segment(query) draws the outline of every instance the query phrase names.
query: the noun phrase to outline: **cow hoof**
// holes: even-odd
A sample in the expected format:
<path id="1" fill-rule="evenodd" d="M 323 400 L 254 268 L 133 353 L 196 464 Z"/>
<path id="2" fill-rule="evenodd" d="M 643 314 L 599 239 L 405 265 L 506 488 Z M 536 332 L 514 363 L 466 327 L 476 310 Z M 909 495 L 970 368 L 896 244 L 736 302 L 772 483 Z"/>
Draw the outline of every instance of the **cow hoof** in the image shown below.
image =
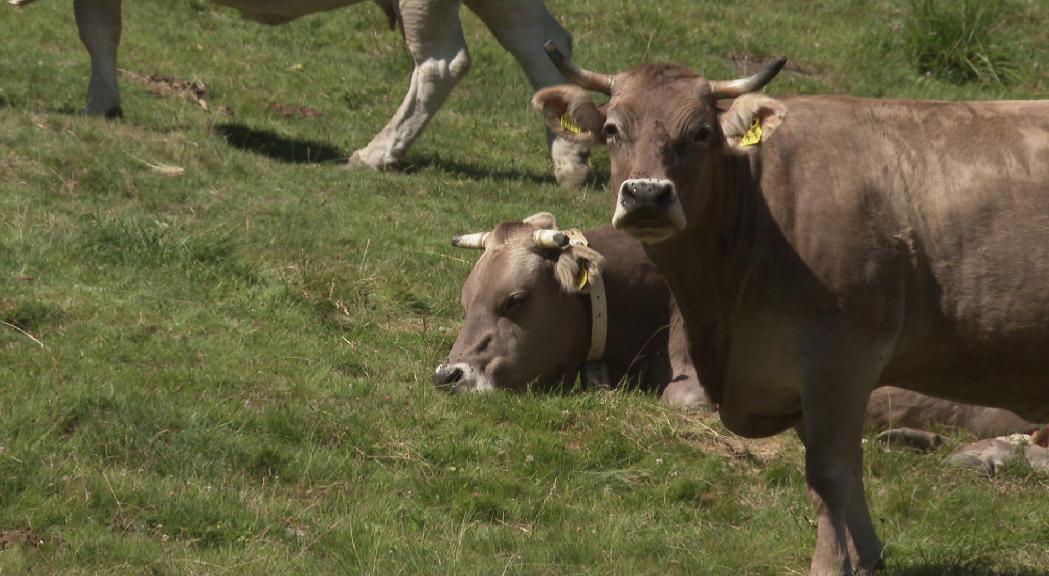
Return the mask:
<path id="1" fill-rule="evenodd" d="M 900 447 L 927 453 L 935 451 L 942 443 L 942 437 L 936 434 L 924 431 L 908 428 L 897 428 L 884 431 L 876 436 L 876 441 L 885 445 L 888 449 Z"/>
<path id="2" fill-rule="evenodd" d="M 123 117 L 123 111 L 120 105 L 113 106 L 99 108 L 89 107 L 84 110 L 84 114 L 91 116 L 100 116 L 106 119 L 118 119 Z"/>
<path id="3" fill-rule="evenodd" d="M 362 149 L 354 152 L 350 157 L 345 167 L 350 170 L 360 170 L 384 172 L 396 170 L 401 166 L 398 160 L 388 156 L 369 153 L 367 149 Z"/>
<path id="4" fill-rule="evenodd" d="M 571 189 L 578 189 L 583 187 L 587 181 L 590 175 L 590 170 L 588 166 L 584 164 L 555 164 L 555 177 L 558 183 L 562 188 Z"/>
<path id="5" fill-rule="evenodd" d="M 971 468 L 980 468 L 993 475 L 1003 466 L 1019 459 L 1017 445 L 998 439 L 986 439 L 968 445 L 958 450 L 948 458 L 948 462 L 953 465 Z"/>
<path id="6" fill-rule="evenodd" d="M 1035 444 L 1025 447 L 1024 454 L 1031 468 L 1037 471 L 1044 472 L 1049 472 L 1049 449 Z"/>

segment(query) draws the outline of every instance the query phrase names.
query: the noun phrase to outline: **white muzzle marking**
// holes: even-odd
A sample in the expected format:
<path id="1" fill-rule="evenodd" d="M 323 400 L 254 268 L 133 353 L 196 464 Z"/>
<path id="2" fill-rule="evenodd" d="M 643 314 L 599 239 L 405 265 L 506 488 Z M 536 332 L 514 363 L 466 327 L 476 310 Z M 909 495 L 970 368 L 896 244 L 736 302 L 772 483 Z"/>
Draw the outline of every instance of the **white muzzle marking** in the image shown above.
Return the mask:
<path id="1" fill-rule="evenodd" d="M 615 228 L 622 229 L 643 242 L 650 243 L 658 243 L 685 229 L 687 225 L 687 220 L 674 184 L 671 180 L 648 178 L 626 179 L 620 188 L 612 223 Z M 652 211 L 653 215 L 664 219 L 668 226 L 662 227 L 634 226 L 628 219 L 631 213 L 639 208 Z"/>
<path id="2" fill-rule="evenodd" d="M 449 385 L 449 388 L 459 393 L 484 392 L 493 391 L 495 388 L 491 381 L 484 374 L 465 362 L 460 362 L 447 366 L 451 369 L 458 369 L 463 373 L 458 381 Z"/>

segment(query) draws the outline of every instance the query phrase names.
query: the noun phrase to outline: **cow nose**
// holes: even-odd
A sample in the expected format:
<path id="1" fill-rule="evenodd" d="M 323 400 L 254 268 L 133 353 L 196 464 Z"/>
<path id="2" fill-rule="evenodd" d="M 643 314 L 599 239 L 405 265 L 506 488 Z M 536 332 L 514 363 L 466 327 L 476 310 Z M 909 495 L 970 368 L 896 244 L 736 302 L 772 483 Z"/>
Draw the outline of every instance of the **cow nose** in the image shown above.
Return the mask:
<path id="1" fill-rule="evenodd" d="M 646 208 L 665 209 L 670 207 L 676 200 L 676 191 L 672 181 L 659 179 L 631 179 L 623 182 L 619 194 L 620 204 L 627 210 Z"/>
<path id="2" fill-rule="evenodd" d="M 450 386 L 459 382 L 462 378 L 464 374 L 463 370 L 459 367 L 455 365 L 441 364 L 436 370 L 433 377 L 434 384 L 438 386 Z"/>

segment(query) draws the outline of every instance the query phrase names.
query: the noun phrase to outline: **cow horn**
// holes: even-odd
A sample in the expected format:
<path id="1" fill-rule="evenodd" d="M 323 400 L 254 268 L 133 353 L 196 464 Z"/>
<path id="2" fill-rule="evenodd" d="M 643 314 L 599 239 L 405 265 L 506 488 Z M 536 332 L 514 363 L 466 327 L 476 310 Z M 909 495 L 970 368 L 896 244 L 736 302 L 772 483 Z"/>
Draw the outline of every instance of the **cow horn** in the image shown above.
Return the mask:
<path id="1" fill-rule="evenodd" d="M 753 75 L 745 78 L 727 81 L 714 81 L 710 82 L 713 99 L 726 99 L 733 98 L 762 89 L 767 84 L 781 71 L 787 62 L 786 58 L 779 58 L 764 69 Z"/>
<path id="2" fill-rule="evenodd" d="M 544 48 L 553 63 L 567 80 L 583 88 L 605 94 L 610 96 L 612 89 L 613 77 L 603 74 L 583 69 L 574 64 L 562 53 L 553 41 L 545 41 Z"/>
<path id="3" fill-rule="evenodd" d="M 538 247 L 543 248 L 560 249 L 566 246 L 569 242 L 569 238 L 562 231 L 543 229 L 539 229 L 534 231 L 533 238 L 535 243 Z"/>
<path id="4" fill-rule="evenodd" d="M 488 232 L 481 232 L 477 233 L 467 234 L 454 236 L 452 240 L 452 245 L 460 248 L 479 249 L 484 249 L 490 233 Z"/>

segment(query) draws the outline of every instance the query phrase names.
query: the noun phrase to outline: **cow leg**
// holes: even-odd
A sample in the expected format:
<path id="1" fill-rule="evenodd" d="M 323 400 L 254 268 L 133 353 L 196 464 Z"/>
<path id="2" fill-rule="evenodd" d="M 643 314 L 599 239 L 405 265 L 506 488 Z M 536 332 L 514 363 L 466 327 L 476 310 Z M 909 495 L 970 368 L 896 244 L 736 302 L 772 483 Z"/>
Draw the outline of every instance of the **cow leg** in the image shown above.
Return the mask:
<path id="1" fill-rule="evenodd" d="M 873 574 L 874 570 L 884 568 L 882 557 L 882 547 L 871 520 L 864 490 L 862 461 L 852 475 L 848 508 L 846 512 L 846 523 L 849 555 L 852 568 L 859 575 Z M 800 421 L 795 430 L 804 444 L 807 438 L 804 423 Z"/>
<path id="2" fill-rule="evenodd" d="M 379 134 L 364 148 L 353 153 L 349 162 L 349 167 L 382 170 L 394 168 L 402 161 L 408 149 L 446 100 L 455 86 L 467 73 L 470 61 L 459 16 L 459 0 L 400 0 L 400 12 L 406 42 L 415 64 L 408 92 L 399 109 Z"/>
<path id="3" fill-rule="evenodd" d="M 567 82 L 553 64 L 543 48 L 544 41 L 553 40 L 570 59 L 573 40 L 570 35 L 547 10 L 542 2 L 513 0 L 467 0 L 466 4 L 479 16 L 504 48 L 516 58 L 535 90 Z M 568 188 L 579 188 L 585 183 L 591 172 L 587 163 L 590 152 L 588 146 L 557 137 L 552 131 L 547 130 L 548 141 L 556 179 L 561 186 Z"/>
<path id="4" fill-rule="evenodd" d="M 91 58 L 91 77 L 88 92 L 87 114 L 104 116 L 110 118 L 122 116 L 122 112 L 117 77 L 117 55 L 121 32 L 121 0 L 75 0 L 74 9 L 79 35 Z"/>
<path id="5" fill-rule="evenodd" d="M 828 362 L 821 366 L 812 368 L 813 373 L 802 389 L 803 436 L 806 447 L 806 478 L 809 494 L 817 515 L 817 541 L 810 572 L 812 576 L 838 576 L 854 574 L 849 552 L 853 551 L 858 574 L 873 574 L 880 559 L 880 546 L 869 517 L 862 486 L 862 440 L 865 408 L 878 374 L 878 370 L 865 370 L 861 362 L 842 362 L 840 371 L 830 368 L 835 362 Z"/>

